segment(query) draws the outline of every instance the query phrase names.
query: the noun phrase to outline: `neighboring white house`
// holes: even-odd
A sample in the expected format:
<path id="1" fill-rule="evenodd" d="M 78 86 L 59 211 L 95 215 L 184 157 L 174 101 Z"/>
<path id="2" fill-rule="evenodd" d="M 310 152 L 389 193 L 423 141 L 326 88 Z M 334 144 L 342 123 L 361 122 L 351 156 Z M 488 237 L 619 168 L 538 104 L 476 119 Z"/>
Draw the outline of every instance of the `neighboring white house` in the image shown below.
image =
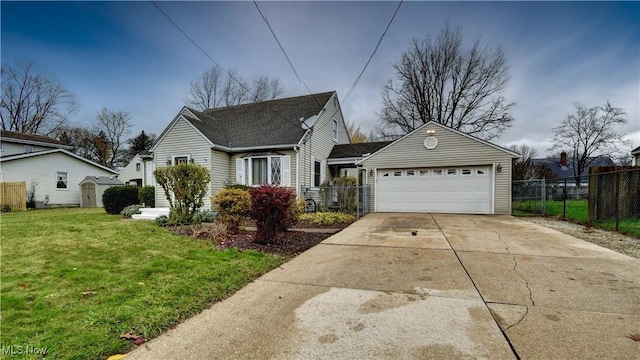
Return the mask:
<path id="1" fill-rule="evenodd" d="M 87 176 L 79 184 L 81 191 L 81 202 L 80 206 L 88 208 L 97 207 L 104 207 L 102 200 L 103 193 L 108 188 L 114 186 L 120 186 L 124 185 L 121 181 L 117 179 L 115 175 L 110 176 Z"/>
<path id="2" fill-rule="evenodd" d="M 45 206 L 79 206 L 81 202 L 81 192 L 79 186 L 80 181 L 88 176 L 114 176 L 118 174 L 113 170 L 90 161 L 68 151 L 69 147 L 54 139 L 45 136 L 24 134 L 2 131 L 0 141 L 2 152 L 0 159 L 0 181 L 7 182 L 25 181 L 28 189 L 32 183 L 37 184 L 35 201 L 44 202 Z"/>
<path id="3" fill-rule="evenodd" d="M 632 159 L 632 166 L 640 166 L 640 146 L 631 151 Z"/>
<path id="4" fill-rule="evenodd" d="M 149 152 L 141 152 L 134 157 L 131 161 L 118 175 L 118 179 L 125 184 L 136 186 L 155 186 L 155 179 L 153 176 L 153 172 L 155 169 L 155 164 L 153 161 L 153 155 Z"/>

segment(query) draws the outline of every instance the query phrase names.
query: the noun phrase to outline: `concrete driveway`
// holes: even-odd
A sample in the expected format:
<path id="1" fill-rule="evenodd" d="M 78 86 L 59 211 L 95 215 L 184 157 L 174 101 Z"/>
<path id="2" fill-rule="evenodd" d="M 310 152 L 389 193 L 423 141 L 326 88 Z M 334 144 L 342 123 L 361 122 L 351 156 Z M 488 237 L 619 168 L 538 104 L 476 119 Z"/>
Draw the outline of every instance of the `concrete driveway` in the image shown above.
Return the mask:
<path id="1" fill-rule="evenodd" d="M 392 214 L 374 213 L 366 216 L 346 229 L 249 285 L 234 295 L 132 352 L 127 359 L 521 359 L 640 359 L 640 344 L 626 336 L 640 333 L 640 261 L 543 227 L 508 216 L 425 214 Z"/>

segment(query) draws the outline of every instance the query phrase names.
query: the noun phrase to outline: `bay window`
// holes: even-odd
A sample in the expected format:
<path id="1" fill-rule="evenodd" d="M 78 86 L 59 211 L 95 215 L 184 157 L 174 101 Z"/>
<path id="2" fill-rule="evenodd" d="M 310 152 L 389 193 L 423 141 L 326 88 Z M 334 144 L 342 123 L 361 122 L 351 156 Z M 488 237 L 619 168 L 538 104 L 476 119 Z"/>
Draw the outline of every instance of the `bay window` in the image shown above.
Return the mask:
<path id="1" fill-rule="evenodd" d="M 290 156 L 286 155 L 270 155 L 268 156 L 256 156 L 244 158 L 240 158 L 236 160 L 236 182 L 242 184 L 253 186 L 268 184 L 273 185 L 290 186 Z"/>

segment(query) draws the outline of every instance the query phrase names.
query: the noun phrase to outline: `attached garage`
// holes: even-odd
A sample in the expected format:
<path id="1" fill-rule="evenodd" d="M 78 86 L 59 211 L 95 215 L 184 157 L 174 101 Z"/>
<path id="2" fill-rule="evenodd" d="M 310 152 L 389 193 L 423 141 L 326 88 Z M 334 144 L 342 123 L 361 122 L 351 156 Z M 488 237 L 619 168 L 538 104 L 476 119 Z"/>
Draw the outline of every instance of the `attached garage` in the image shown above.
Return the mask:
<path id="1" fill-rule="evenodd" d="M 406 211 L 413 212 L 477 213 L 484 214 L 492 214 L 492 179 L 490 175 L 490 166 L 467 166 L 465 167 L 430 168 L 398 169 L 385 169 L 377 171 L 377 211 L 386 212 Z"/>
<path id="2" fill-rule="evenodd" d="M 435 123 L 430 122 L 365 158 L 361 162 L 365 175 L 365 182 L 372 187 L 374 211 L 383 212 L 422 212 L 445 213 L 491 214 L 509 214 L 511 210 L 511 161 L 519 155 L 501 147 Z"/>

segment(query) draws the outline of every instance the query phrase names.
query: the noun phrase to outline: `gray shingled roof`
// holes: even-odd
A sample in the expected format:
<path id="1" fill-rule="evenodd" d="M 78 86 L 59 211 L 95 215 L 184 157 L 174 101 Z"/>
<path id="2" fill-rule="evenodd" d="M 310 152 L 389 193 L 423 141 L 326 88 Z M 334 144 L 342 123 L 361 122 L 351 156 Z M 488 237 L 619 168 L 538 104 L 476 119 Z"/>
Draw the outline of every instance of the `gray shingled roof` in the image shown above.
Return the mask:
<path id="1" fill-rule="evenodd" d="M 334 146 L 329 156 L 329 159 L 344 158 L 357 158 L 361 157 L 365 154 L 372 154 L 375 152 L 392 143 L 394 141 L 384 141 L 382 142 L 356 143 L 350 144 L 339 144 Z"/>
<path id="2" fill-rule="evenodd" d="M 64 143 L 51 137 L 42 135 L 28 134 L 9 131 L 4 130 L 0 130 L 0 136 L 1 138 L 21 140 L 37 142 L 48 143 L 54 145 L 65 145 Z"/>
<path id="3" fill-rule="evenodd" d="M 636 148 L 631 151 L 631 154 L 636 154 L 640 153 L 640 146 Z"/>
<path id="4" fill-rule="evenodd" d="M 305 133 L 299 118 L 308 118 L 319 113 L 335 92 L 324 93 L 273 100 L 206 110 L 202 112 L 189 109 L 197 118 L 186 116 L 184 117 L 215 144 L 232 148 L 297 144 Z"/>
<path id="5" fill-rule="evenodd" d="M 559 179 L 570 177 L 574 177 L 574 161 L 568 155 L 567 160 L 567 166 L 564 168 L 561 167 L 560 162 L 560 158 L 551 158 L 535 159 L 531 159 L 532 163 L 536 165 L 543 165 L 549 168 L 553 173 L 557 175 Z M 591 162 L 588 167 L 584 169 L 581 175 L 583 176 L 588 175 L 589 167 L 608 166 L 616 166 L 609 156 L 599 156 L 597 157 L 590 157 Z"/>
<path id="6" fill-rule="evenodd" d="M 88 176 L 80 182 L 82 183 L 86 180 L 90 180 L 97 184 L 98 185 L 124 185 L 124 183 L 119 180 L 118 180 L 116 176 Z"/>

